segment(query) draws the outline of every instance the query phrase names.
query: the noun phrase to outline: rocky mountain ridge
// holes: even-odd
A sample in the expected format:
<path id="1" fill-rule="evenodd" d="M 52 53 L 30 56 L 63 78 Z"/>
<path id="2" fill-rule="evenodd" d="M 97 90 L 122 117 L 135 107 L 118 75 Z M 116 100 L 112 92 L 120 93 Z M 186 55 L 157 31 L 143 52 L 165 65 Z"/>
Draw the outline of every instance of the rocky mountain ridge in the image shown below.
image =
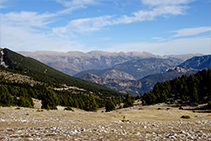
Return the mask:
<path id="1" fill-rule="evenodd" d="M 163 81 L 172 79 L 179 76 L 185 75 L 189 75 L 197 72 L 198 71 L 194 69 L 190 69 L 184 68 L 177 67 L 170 69 L 163 73 L 159 73 L 150 75 L 143 78 L 139 80 L 126 80 L 112 79 L 100 77 L 96 75 L 89 73 L 86 74 L 80 77 L 82 79 L 93 82 L 99 84 L 103 85 L 110 88 L 120 92 L 125 93 L 129 92 L 130 94 L 135 96 L 137 95 L 141 95 L 145 92 L 147 92 L 153 89 L 153 86 L 158 82 L 163 82 Z"/>
<path id="2" fill-rule="evenodd" d="M 93 51 L 87 53 L 76 51 L 72 51 L 65 53 L 61 52 L 47 51 L 42 51 L 30 52 L 20 51 L 22 52 L 17 52 L 27 57 L 31 57 L 58 70 L 65 73 L 70 75 L 74 75 L 82 71 L 90 70 L 95 69 L 105 69 L 110 68 L 118 64 L 126 62 L 126 61 L 135 60 L 147 58 L 161 58 L 175 61 L 175 60 L 180 63 L 194 56 L 199 56 L 203 54 L 193 54 L 175 55 L 171 55 L 161 56 L 152 54 L 148 52 L 126 52 L 128 53 L 120 52 L 119 53 L 115 52 Z"/>
<path id="3" fill-rule="evenodd" d="M 78 73 L 79 74 L 77 74 L 73 76 L 79 77 L 87 73 L 91 73 L 101 77 L 112 79 L 128 80 L 138 80 L 146 76 L 153 74 L 165 72 L 170 69 L 178 65 L 179 63 L 166 59 L 154 58 L 144 58 L 146 59 L 128 61 L 114 66 L 114 67 L 103 70 L 90 70 Z M 120 71 L 122 73 L 116 73 L 116 71 Z M 130 76 L 129 75 L 133 77 L 127 77 L 125 76 Z M 117 76 L 119 77 L 114 77 Z M 129 79 L 126 79 L 127 78 Z"/>

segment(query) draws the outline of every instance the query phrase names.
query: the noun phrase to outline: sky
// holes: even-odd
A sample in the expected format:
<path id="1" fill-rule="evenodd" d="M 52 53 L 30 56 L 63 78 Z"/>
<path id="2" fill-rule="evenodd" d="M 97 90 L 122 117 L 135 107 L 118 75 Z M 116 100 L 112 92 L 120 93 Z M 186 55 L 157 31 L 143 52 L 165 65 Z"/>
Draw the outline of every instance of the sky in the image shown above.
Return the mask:
<path id="1" fill-rule="evenodd" d="M 158 55 L 182 54 L 193 53 L 211 54 L 211 0 L 0 0 L 0 48 L 8 48 L 14 51 L 38 51 L 42 50 L 63 52 L 76 51 L 88 52 L 94 50 L 113 52 L 128 52 L 133 51 L 142 52 L 146 51 Z"/>

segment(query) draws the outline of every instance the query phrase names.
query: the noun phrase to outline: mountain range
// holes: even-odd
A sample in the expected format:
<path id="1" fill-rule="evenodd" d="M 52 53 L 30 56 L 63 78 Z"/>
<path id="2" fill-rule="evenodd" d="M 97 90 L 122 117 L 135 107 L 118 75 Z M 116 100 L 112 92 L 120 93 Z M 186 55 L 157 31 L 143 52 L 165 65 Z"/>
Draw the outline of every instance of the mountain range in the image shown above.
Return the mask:
<path id="1" fill-rule="evenodd" d="M 80 78 L 100 84 L 121 92 L 124 93 L 128 92 L 132 95 L 141 95 L 145 92 L 152 90 L 154 85 L 158 82 L 163 82 L 166 80 L 170 80 L 180 76 L 185 75 L 195 74 L 198 70 L 207 68 L 211 68 L 211 55 L 205 55 L 207 56 L 194 57 L 180 64 L 177 63 L 173 61 L 171 61 L 164 59 L 153 58 L 138 60 L 129 61 L 115 66 L 113 68 L 102 70 L 94 70 L 82 72 L 76 75 L 83 75 Z M 140 79 L 121 80 L 113 78 L 105 77 L 103 77 L 103 74 L 109 72 L 115 68 L 121 68 L 121 71 L 127 70 L 126 71 L 125 73 L 128 72 L 128 75 L 137 76 L 143 76 L 144 72 L 149 73 Z M 137 72 L 137 70 L 142 70 L 142 72 Z M 164 65 L 164 64 L 168 64 L 169 65 Z M 135 64 L 132 63 L 134 62 Z"/>
<path id="2" fill-rule="evenodd" d="M 120 52 L 119 53 L 113 52 L 93 51 L 85 53 L 83 52 L 75 51 L 71 51 L 66 53 L 49 51 L 42 51 L 30 52 L 20 51 L 22 52 L 17 52 L 27 57 L 29 57 L 33 58 L 58 70 L 69 75 L 73 76 L 82 71 L 92 70 L 93 69 L 105 69 L 113 67 L 118 64 L 133 60 L 138 60 L 146 58 L 157 58 L 166 59 L 180 63 L 184 62 L 186 60 L 195 56 L 200 56 L 203 54 L 193 54 L 173 55 L 169 55 L 161 56 L 152 54 L 148 52 L 126 52 L 128 53 Z"/>
<path id="3" fill-rule="evenodd" d="M 113 79 L 128 80 L 138 80 L 142 78 L 151 74 L 153 74 L 165 72 L 171 68 L 172 68 L 178 65 L 180 63 L 166 59 L 154 58 L 144 58 L 146 59 L 142 59 L 129 61 L 116 65 L 113 67 L 107 69 L 101 70 L 93 70 L 83 71 L 73 76 L 79 77 L 87 73 L 91 73 L 101 77 Z M 126 75 L 127 77 L 124 76 Z"/>
<path id="4" fill-rule="evenodd" d="M 147 52 L 139 53 L 140 52 L 117 53 L 113 53 L 97 51 L 92 51 L 87 53 L 79 52 L 69 52 L 65 53 L 42 51 L 36 52 L 18 52 L 26 56 L 29 56 L 39 60 L 50 66 L 63 72 L 70 75 L 99 84 L 103 85 L 117 91 L 124 93 L 128 92 L 132 95 L 140 95 L 152 89 L 155 83 L 164 81 L 172 79 L 179 76 L 185 75 L 189 75 L 197 72 L 198 69 L 209 68 L 206 62 L 210 63 L 209 59 L 201 54 L 170 55 L 161 56 L 152 54 Z M 201 68 L 192 66 L 198 61 L 199 62 L 198 66 L 204 64 Z M 195 58 L 195 60 L 191 59 Z"/>

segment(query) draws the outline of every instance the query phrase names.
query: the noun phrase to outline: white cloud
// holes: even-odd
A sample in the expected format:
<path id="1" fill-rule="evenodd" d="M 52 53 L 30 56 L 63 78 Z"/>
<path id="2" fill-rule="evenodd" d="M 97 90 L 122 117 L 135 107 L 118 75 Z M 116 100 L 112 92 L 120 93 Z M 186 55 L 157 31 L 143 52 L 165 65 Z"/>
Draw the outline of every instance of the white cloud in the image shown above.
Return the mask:
<path id="1" fill-rule="evenodd" d="M 117 52 L 121 52 L 122 51 L 124 52 L 135 51 L 141 52 L 146 51 L 155 54 L 163 55 L 168 54 L 181 54 L 194 53 L 211 54 L 211 41 L 210 43 L 211 38 L 209 37 L 202 37 L 200 38 L 198 37 L 196 38 L 181 39 L 166 41 L 168 42 L 152 43 L 143 42 L 133 43 L 129 43 L 113 45 L 112 47 L 105 49 L 105 51 Z"/>
<path id="2" fill-rule="evenodd" d="M 82 19 L 77 19 L 72 21 L 67 25 L 64 27 L 53 28 L 53 31 L 59 33 L 65 33 L 69 31 L 80 32 L 82 33 L 87 32 L 91 32 L 99 30 L 103 27 L 105 26 L 112 25 L 113 25 L 112 21 L 110 20 L 112 20 L 112 16 L 103 16 L 101 17 L 88 18 Z"/>
<path id="3" fill-rule="evenodd" d="M 191 2 L 194 0 L 141 0 L 143 4 L 153 6 L 168 5 L 175 5 L 186 4 Z"/>
<path id="4" fill-rule="evenodd" d="M 59 38 L 58 36 L 56 37 L 46 34 L 42 33 L 32 33 L 27 29 L 23 27 L 13 27 L 5 25 L 3 25 L 1 31 L 1 47 L 8 47 L 16 51 L 27 51 L 46 50 L 52 50 L 56 51 L 65 52 L 72 50 L 76 50 L 83 51 L 85 50 L 85 46 L 81 44 L 76 42 L 69 39 Z"/>
<path id="5" fill-rule="evenodd" d="M 95 5 L 99 3 L 97 0 L 68 0 L 70 1 L 66 0 L 57 0 L 55 1 L 61 4 L 67 8 L 68 9 L 63 10 L 58 12 L 58 14 L 68 14 L 75 10 L 82 8 L 85 8 L 90 5 Z"/>
<path id="6" fill-rule="evenodd" d="M 172 31 L 178 33 L 174 36 L 176 37 L 187 36 L 195 35 L 206 32 L 211 31 L 211 27 L 198 27 L 194 28 L 187 28 L 174 31 Z"/>
<path id="7" fill-rule="evenodd" d="M 2 24 L 6 24 L 12 26 L 30 27 L 43 27 L 52 22 L 53 22 L 53 19 L 51 19 L 57 15 L 53 14 L 49 14 L 47 13 L 41 14 L 39 14 L 35 12 L 29 12 L 23 11 L 19 13 L 13 13 L 15 12 L 8 13 L 4 15 L 2 15 Z"/>
<path id="8" fill-rule="evenodd" d="M 64 27 L 60 27 L 58 28 L 64 29 L 64 28 L 68 31 L 81 32 L 81 33 L 97 31 L 107 26 L 122 24 L 127 24 L 135 22 L 139 22 L 149 20 L 153 20 L 157 17 L 161 16 L 163 17 L 175 15 L 180 15 L 184 14 L 187 8 L 186 6 L 182 6 L 181 4 L 185 4 L 191 1 L 189 0 L 180 0 L 176 2 L 174 2 L 169 0 L 161 1 L 157 1 L 157 2 L 150 0 L 143 0 L 142 2 L 145 4 L 149 5 L 153 5 L 154 7 L 149 10 L 142 10 L 132 13 L 132 15 L 131 16 L 125 15 L 119 17 L 112 15 L 107 15 L 98 17 L 79 19 L 74 20 L 70 22 L 69 23 L 69 24 Z"/>
<path id="9" fill-rule="evenodd" d="M 117 24 L 126 24 L 139 21 L 153 20 L 154 18 L 159 16 L 174 15 L 178 15 L 183 14 L 183 12 L 184 8 L 180 6 L 165 6 L 161 7 L 155 8 L 150 11 L 151 10 L 147 11 L 141 10 L 137 12 L 135 12 L 134 11 L 133 16 L 129 17 L 130 16 L 123 16 L 120 18 L 116 19 L 114 23 Z"/>

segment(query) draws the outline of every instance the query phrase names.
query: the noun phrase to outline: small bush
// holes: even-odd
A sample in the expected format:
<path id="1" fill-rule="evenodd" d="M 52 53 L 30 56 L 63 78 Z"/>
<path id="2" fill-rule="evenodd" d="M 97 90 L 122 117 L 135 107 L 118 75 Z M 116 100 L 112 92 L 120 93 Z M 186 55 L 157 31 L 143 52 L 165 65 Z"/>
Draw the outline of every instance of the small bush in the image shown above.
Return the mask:
<path id="1" fill-rule="evenodd" d="M 194 106 L 198 106 L 198 103 L 196 102 L 195 101 Z"/>
<path id="2" fill-rule="evenodd" d="M 170 108 L 165 109 L 168 110 L 170 110 Z"/>
<path id="3" fill-rule="evenodd" d="M 178 102 L 177 107 L 181 107 L 181 104 L 179 103 Z"/>
<path id="4" fill-rule="evenodd" d="M 70 107 L 69 106 L 64 109 L 64 110 L 68 110 L 75 111 Z"/>
<path id="5" fill-rule="evenodd" d="M 132 121 L 128 120 L 122 120 L 122 122 L 129 122 L 130 123 Z"/>
<path id="6" fill-rule="evenodd" d="M 181 107 L 180 105 L 179 110 L 183 110 L 182 105 Z"/>
<path id="7" fill-rule="evenodd" d="M 182 115 L 184 116 L 181 116 L 181 118 L 190 119 L 190 116 L 186 115 Z"/>
<path id="8" fill-rule="evenodd" d="M 43 110 L 38 109 L 37 112 L 43 112 Z"/>
<path id="9" fill-rule="evenodd" d="M 193 110 L 193 114 L 194 113 L 197 111 Z"/>
<path id="10" fill-rule="evenodd" d="M 16 110 L 20 110 L 20 107 L 17 107 Z"/>
<path id="11" fill-rule="evenodd" d="M 158 108 L 158 110 L 161 110 L 161 108 Z"/>
<path id="12" fill-rule="evenodd" d="M 211 109 L 211 101 L 208 101 L 207 107 L 209 108 L 207 109 Z"/>

